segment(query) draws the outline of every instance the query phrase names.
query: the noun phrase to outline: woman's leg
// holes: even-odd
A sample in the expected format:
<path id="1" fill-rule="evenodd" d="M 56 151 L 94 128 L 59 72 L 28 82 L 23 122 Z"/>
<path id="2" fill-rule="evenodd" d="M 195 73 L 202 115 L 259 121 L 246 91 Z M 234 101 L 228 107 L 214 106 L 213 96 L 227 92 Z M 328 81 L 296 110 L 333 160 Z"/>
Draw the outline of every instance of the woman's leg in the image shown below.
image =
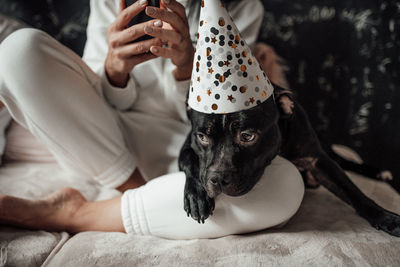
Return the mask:
<path id="1" fill-rule="evenodd" d="M 56 192 L 45 198 L 38 200 L 31 200 L 18 198 L 10 196 L 0 195 L 0 224 L 7 225 L 36 230 L 59 231 L 67 231 L 71 233 L 76 233 L 86 231 L 107 231 L 124 232 L 124 228 L 122 222 L 120 209 L 121 197 L 117 197 L 109 200 L 97 202 L 88 202 L 79 191 L 71 188 L 66 188 Z"/>
<path id="2" fill-rule="evenodd" d="M 114 188 L 121 185 L 129 178 L 136 166 L 134 161 L 127 149 L 119 125 L 116 114 L 103 98 L 98 76 L 84 63 L 80 57 L 43 32 L 32 29 L 23 29 L 12 34 L 0 45 L 0 99 L 7 107 L 15 120 L 30 131 L 47 146 L 61 165 L 72 171 L 92 177 L 105 186 Z"/>
<path id="3" fill-rule="evenodd" d="M 228 235 L 251 232 L 282 224 L 291 218 L 297 211 L 303 198 L 304 188 L 301 176 L 295 167 L 288 161 L 278 157 L 266 169 L 262 178 L 250 192 L 240 197 L 231 197 L 224 195 L 218 197 L 214 214 L 206 220 L 205 224 L 200 224 L 188 217 L 183 209 L 183 196 L 185 177 L 183 173 L 175 173 L 155 179 L 136 189 L 128 191 L 121 197 L 101 202 L 86 202 L 78 192 L 68 189 L 69 196 L 63 196 L 63 191 L 57 192 L 52 198 L 63 204 L 52 204 L 51 199 L 43 202 L 32 202 L 13 198 L 12 202 L 4 196 L 0 198 L 0 223 L 6 223 L 4 213 L 8 210 L 14 210 L 16 219 L 12 222 L 8 221 L 9 224 L 37 229 L 52 230 L 67 230 L 71 232 L 77 232 L 89 230 L 108 231 L 123 231 L 136 234 L 149 235 L 172 239 L 182 239 L 215 238 Z M 44 205 L 48 210 L 44 217 L 40 211 L 40 205 Z M 26 212 L 30 219 L 23 220 L 21 212 Z M 34 225 L 28 223 L 33 221 L 35 217 Z M 5 204 L 7 201 L 15 205 Z"/>

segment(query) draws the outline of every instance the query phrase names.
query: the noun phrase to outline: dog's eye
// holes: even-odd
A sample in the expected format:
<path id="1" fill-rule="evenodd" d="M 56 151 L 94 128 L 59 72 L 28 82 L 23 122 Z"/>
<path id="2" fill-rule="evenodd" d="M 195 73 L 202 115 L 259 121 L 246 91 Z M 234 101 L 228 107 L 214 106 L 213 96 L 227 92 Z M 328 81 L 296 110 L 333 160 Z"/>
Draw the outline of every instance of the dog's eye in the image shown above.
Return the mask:
<path id="1" fill-rule="evenodd" d="M 210 141 L 209 140 L 208 136 L 204 135 L 206 134 L 200 133 L 198 133 L 196 134 L 199 141 L 202 145 L 208 145 Z"/>
<path id="2" fill-rule="evenodd" d="M 243 142 L 253 142 L 256 138 L 256 134 L 248 131 L 244 131 L 240 133 L 240 141 Z"/>

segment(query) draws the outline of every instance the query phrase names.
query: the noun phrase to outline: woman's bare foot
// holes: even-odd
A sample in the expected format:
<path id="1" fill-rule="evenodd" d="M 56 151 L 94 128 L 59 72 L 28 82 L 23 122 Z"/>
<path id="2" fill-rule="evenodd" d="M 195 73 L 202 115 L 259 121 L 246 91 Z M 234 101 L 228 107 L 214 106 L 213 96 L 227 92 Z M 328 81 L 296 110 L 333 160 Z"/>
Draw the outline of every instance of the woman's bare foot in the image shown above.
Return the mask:
<path id="1" fill-rule="evenodd" d="M 32 229 L 37 229 L 51 231 L 70 231 L 70 227 L 74 224 L 74 219 L 75 215 L 78 211 L 87 201 L 78 190 L 70 188 L 64 188 L 40 200 L 33 200 L 23 199 L 5 195 L 0 195 L 0 224 L 4 224 L 14 226 Z"/>

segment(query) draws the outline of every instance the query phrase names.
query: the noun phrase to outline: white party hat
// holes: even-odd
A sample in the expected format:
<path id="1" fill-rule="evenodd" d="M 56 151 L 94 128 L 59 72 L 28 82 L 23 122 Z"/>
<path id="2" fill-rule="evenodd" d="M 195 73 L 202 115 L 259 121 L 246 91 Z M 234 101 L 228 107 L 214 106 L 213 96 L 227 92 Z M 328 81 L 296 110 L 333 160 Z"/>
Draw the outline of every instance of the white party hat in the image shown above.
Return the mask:
<path id="1" fill-rule="evenodd" d="M 202 0 L 197 44 L 189 94 L 188 103 L 191 108 L 202 113 L 209 113 L 221 114 L 230 113 L 252 108 L 268 99 L 273 93 L 273 86 L 253 55 L 249 47 L 241 36 L 235 24 L 220 0 Z"/>

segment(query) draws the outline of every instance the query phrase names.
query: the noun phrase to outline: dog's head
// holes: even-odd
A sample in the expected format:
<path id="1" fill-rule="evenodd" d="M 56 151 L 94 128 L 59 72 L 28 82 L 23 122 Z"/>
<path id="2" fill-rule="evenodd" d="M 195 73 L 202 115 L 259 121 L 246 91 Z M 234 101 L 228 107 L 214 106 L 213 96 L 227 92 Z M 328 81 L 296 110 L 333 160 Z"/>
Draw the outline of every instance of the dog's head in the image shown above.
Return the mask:
<path id="1" fill-rule="evenodd" d="M 279 152 L 281 138 L 278 123 L 279 113 L 272 96 L 268 100 L 250 109 L 232 113 L 224 114 L 207 114 L 198 112 L 194 110 L 189 110 L 188 114 L 192 124 L 191 141 L 191 146 L 199 158 L 199 178 L 209 196 L 213 198 L 219 194 L 224 193 L 231 196 L 239 196 L 249 192 L 261 177 L 266 167 Z"/>

